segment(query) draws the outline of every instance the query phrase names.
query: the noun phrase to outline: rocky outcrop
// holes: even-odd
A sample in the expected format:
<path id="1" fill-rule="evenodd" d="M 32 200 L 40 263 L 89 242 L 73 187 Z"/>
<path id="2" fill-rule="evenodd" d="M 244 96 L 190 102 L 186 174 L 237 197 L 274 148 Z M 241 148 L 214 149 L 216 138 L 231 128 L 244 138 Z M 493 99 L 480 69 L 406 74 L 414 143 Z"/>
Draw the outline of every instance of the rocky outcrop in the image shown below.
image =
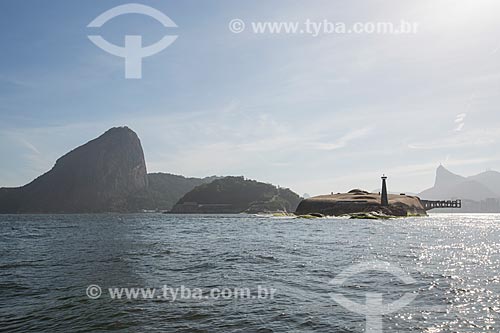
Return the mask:
<path id="1" fill-rule="evenodd" d="M 0 213 L 84 213 L 107 212 L 124 212 L 129 211 L 128 202 L 131 195 L 145 190 L 148 184 L 148 180 L 144 156 L 140 141 L 136 133 L 126 127 L 118 127 L 109 130 L 99 137 L 77 148 L 58 159 L 52 169 L 25 186 L 18 188 L 0 189 Z"/>
<path id="2" fill-rule="evenodd" d="M 350 215 L 355 217 L 365 213 L 371 216 L 393 216 L 397 217 L 412 216 L 427 216 L 426 212 L 419 198 L 414 196 L 398 195 L 388 195 L 389 202 L 389 206 L 385 207 L 381 205 L 381 196 L 378 194 L 370 193 L 360 190 L 353 190 L 348 193 L 343 193 L 328 195 L 323 195 L 310 198 L 301 201 L 296 210 L 296 214 L 301 215 L 305 215 L 320 214 L 330 216 L 335 216 Z"/>
<path id="3" fill-rule="evenodd" d="M 300 197 L 289 189 L 275 187 L 273 185 L 246 179 L 243 177 L 225 177 L 197 187 L 181 198 L 171 211 L 173 213 L 257 213 L 283 211 L 288 212 L 293 212 L 300 201 Z"/>

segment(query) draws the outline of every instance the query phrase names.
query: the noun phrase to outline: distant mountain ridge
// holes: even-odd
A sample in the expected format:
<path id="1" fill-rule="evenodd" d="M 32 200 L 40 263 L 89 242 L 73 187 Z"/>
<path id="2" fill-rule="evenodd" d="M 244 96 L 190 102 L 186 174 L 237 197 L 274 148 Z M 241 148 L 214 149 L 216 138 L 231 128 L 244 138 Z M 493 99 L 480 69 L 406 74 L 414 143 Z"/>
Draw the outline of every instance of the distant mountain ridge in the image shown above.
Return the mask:
<path id="1" fill-rule="evenodd" d="M 451 172 L 441 165 L 437 169 L 436 174 L 435 185 L 431 188 L 424 191 L 419 194 L 420 198 L 428 200 L 443 200 L 447 199 L 458 198 L 466 200 L 481 201 L 492 198 L 500 198 L 500 173 L 495 171 L 487 171 L 474 176 L 464 177 Z"/>

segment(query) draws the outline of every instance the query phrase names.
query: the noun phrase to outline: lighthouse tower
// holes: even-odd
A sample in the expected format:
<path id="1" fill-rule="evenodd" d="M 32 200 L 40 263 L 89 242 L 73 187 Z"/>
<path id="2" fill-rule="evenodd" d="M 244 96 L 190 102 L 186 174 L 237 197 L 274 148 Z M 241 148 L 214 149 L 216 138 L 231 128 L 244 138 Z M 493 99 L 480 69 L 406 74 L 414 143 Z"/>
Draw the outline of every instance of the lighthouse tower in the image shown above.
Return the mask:
<path id="1" fill-rule="evenodd" d="M 382 180 L 382 184 L 381 201 L 381 205 L 383 206 L 387 206 L 389 205 L 388 201 L 387 188 L 386 182 L 387 178 L 384 174 L 381 178 Z"/>

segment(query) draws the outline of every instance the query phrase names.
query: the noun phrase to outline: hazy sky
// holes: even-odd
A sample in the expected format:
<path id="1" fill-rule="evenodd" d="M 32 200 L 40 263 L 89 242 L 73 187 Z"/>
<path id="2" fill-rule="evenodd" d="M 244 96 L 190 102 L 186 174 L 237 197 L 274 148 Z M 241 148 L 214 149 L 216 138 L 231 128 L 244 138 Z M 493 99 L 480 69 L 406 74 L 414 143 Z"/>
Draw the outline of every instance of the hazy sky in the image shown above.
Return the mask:
<path id="1" fill-rule="evenodd" d="M 319 194 L 359 187 L 371 190 L 378 187 L 381 173 L 388 173 L 390 190 L 417 192 L 433 185 L 435 168 L 441 163 L 458 173 L 469 175 L 489 169 L 500 170 L 500 0 L 332 1 L 136 1 L 154 7 L 167 14 L 179 27 L 167 29 L 153 19 L 139 15 L 128 15 L 115 18 L 96 32 L 111 42 L 123 45 L 124 35 L 143 35 L 144 44 L 153 44 L 166 34 L 179 35 L 178 39 L 164 51 L 144 60 L 142 80 L 124 80 L 124 61 L 99 49 L 88 40 L 87 35 L 97 33 L 86 25 L 104 11 L 127 1 L 82 0 L 78 1 L 2 0 L 0 6 L 0 186 L 21 186 L 51 168 L 59 156 L 99 135 L 109 127 L 127 125 L 141 137 L 149 172 L 164 171 L 188 176 L 239 175 L 288 187 L 299 193 Z M 401 19 L 420 23 L 416 35 L 338 35 L 276 34 L 230 33 L 228 23 L 235 18 L 250 21 L 283 21 L 328 20 L 333 22 L 388 21 L 399 23 Z"/>

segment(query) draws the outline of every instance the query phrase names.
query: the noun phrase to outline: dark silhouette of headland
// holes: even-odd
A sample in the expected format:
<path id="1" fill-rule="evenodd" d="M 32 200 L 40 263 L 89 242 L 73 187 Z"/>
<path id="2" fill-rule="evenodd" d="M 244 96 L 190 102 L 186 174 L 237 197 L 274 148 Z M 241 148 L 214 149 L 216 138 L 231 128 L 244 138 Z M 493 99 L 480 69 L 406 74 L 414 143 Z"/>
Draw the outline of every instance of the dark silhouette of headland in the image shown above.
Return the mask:
<path id="1" fill-rule="evenodd" d="M 144 155 L 140 140 L 136 133 L 127 127 L 116 127 L 110 129 L 100 136 L 73 150 L 58 159 L 52 169 L 25 186 L 14 188 L 0 188 L 0 214 L 48 213 L 103 213 L 107 212 L 130 213 L 146 211 L 170 211 L 175 205 L 175 211 L 179 213 L 197 212 L 210 213 L 230 213 L 280 211 L 293 212 L 301 199 L 297 194 L 288 189 L 278 188 L 272 185 L 237 177 L 222 178 L 214 176 L 203 178 L 191 178 L 165 173 L 148 174 Z"/>

